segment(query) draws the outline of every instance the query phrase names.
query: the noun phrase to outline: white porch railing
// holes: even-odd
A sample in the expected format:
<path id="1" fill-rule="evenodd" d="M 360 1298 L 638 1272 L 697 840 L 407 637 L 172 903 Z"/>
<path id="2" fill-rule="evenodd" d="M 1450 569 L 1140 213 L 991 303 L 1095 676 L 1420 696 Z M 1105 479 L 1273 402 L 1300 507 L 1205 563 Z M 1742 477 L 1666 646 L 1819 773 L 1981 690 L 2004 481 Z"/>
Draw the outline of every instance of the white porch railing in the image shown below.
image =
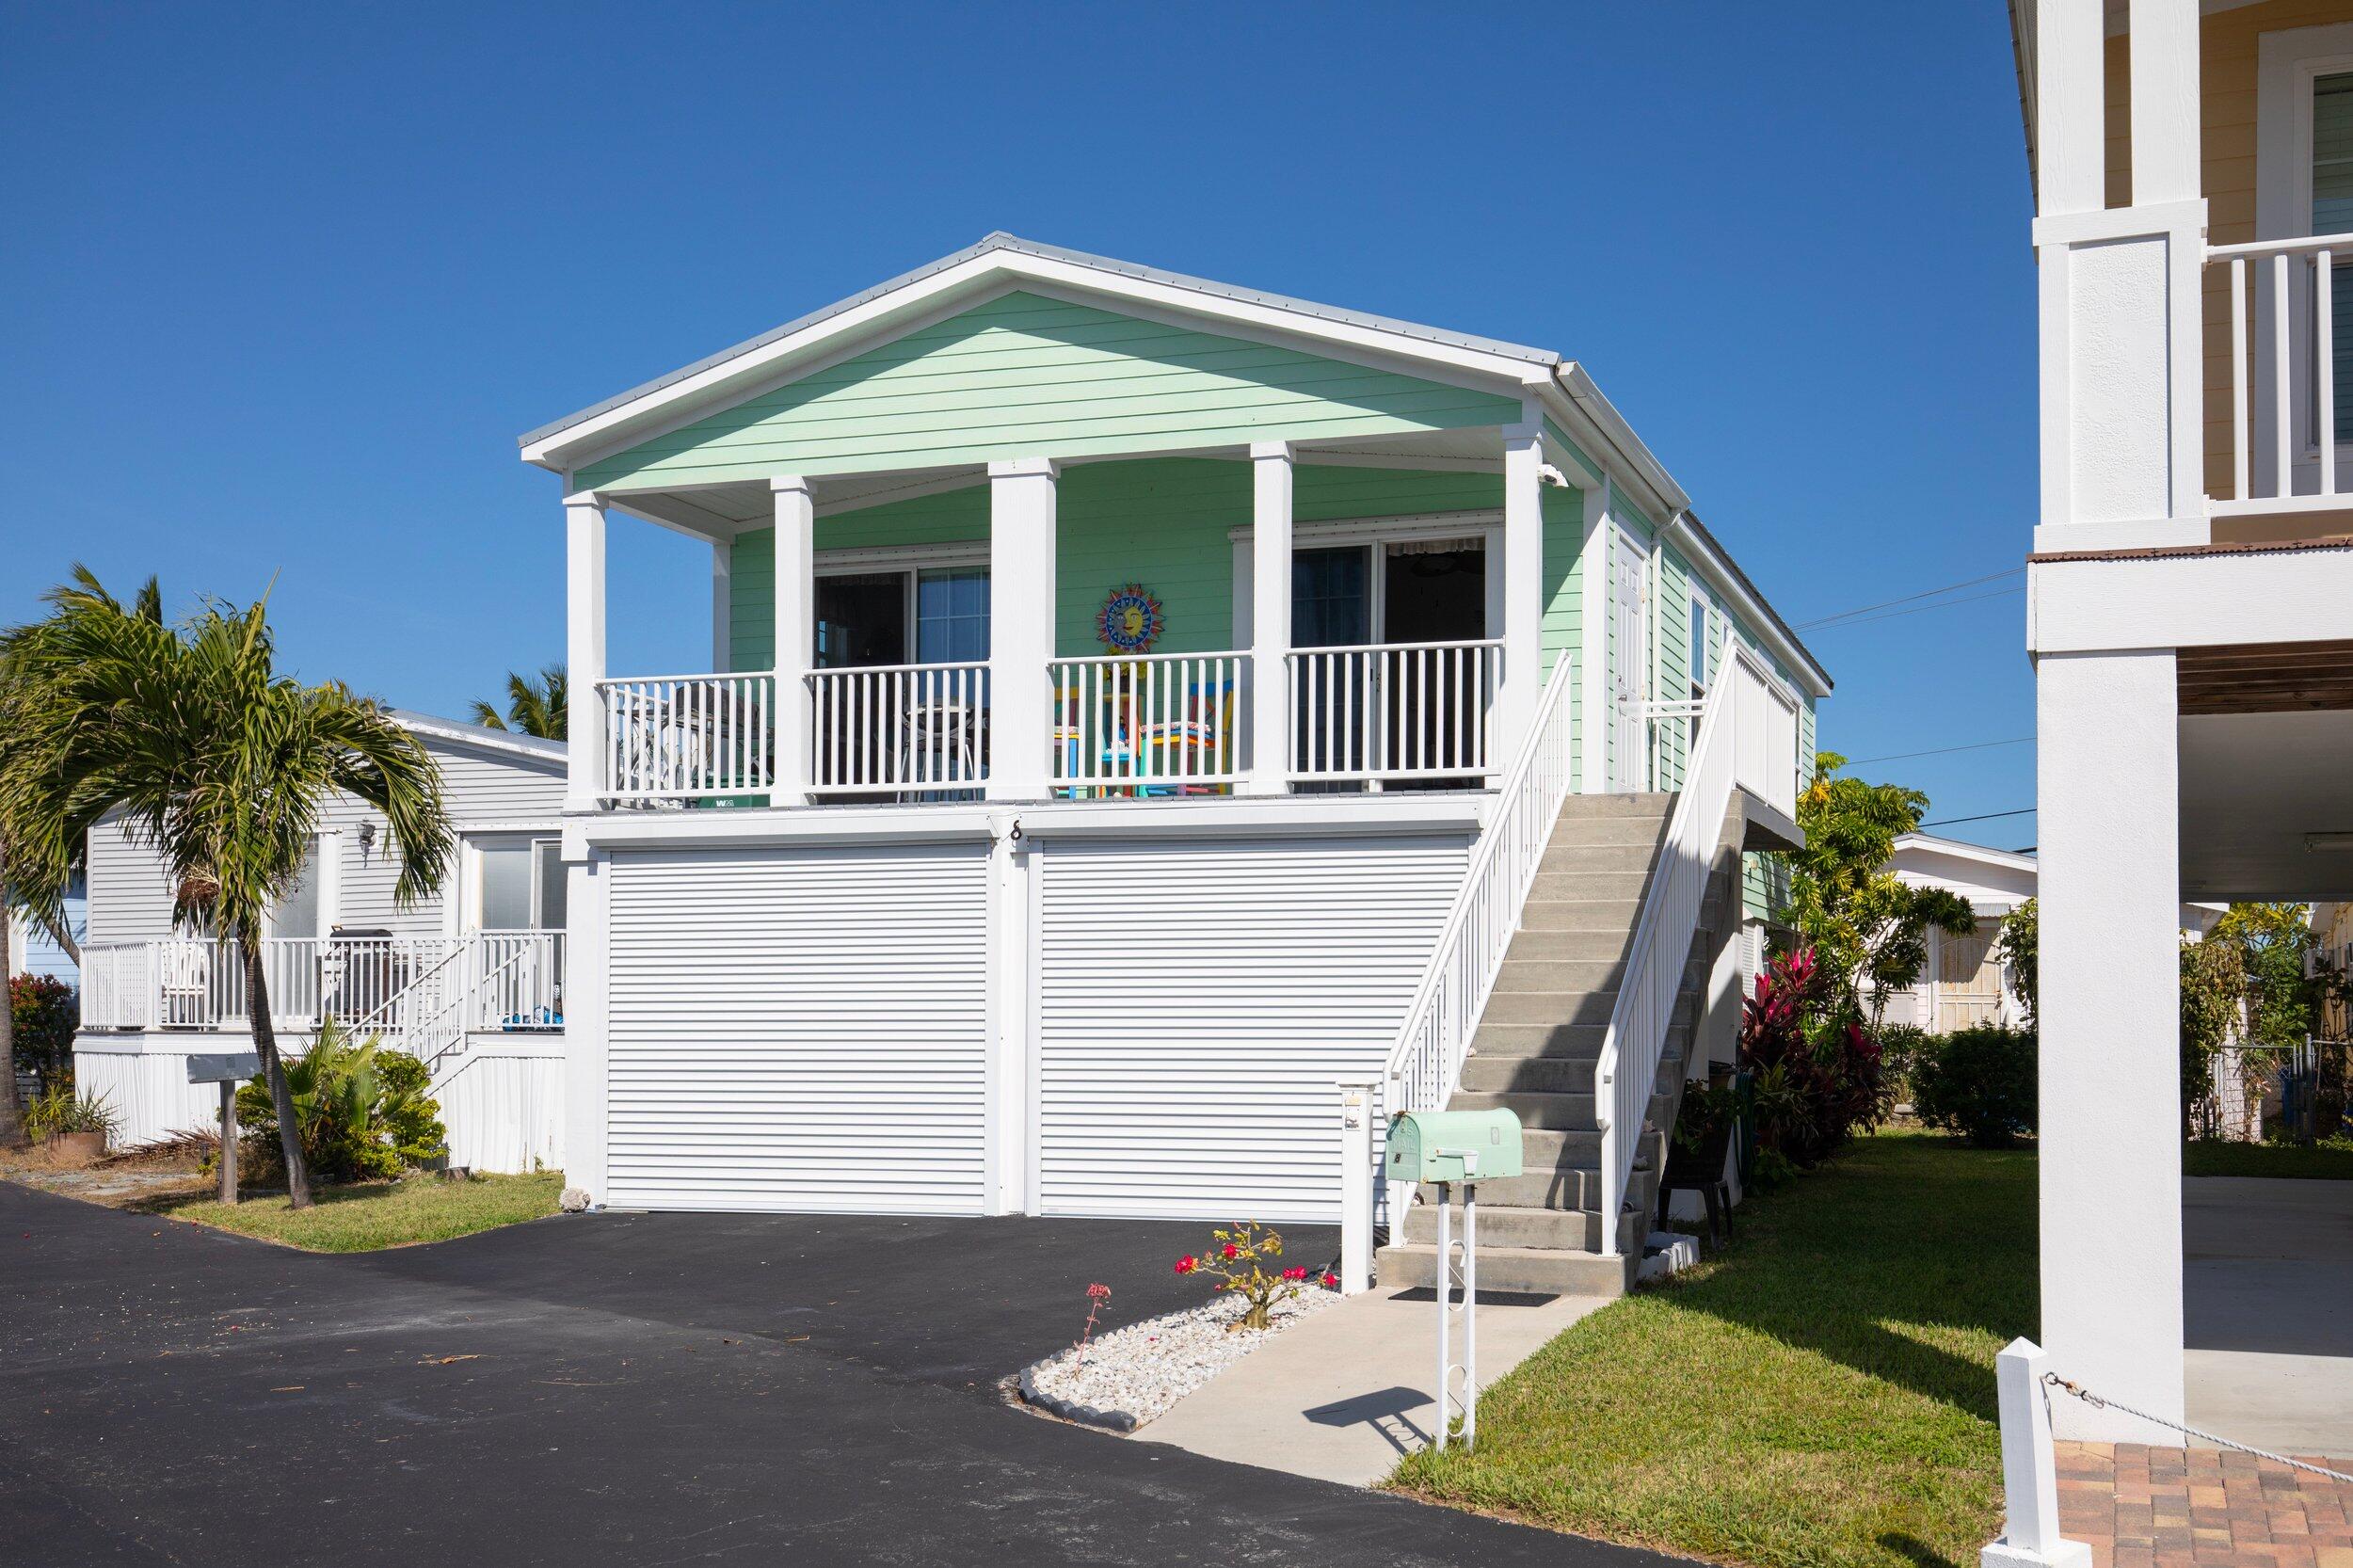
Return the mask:
<path id="1" fill-rule="evenodd" d="M 1074 796 L 1209 792 L 1235 783 L 1245 767 L 1239 727 L 1240 690 L 1250 657 L 1241 651 L 1193 654 L 1114 655 L 1056 661 L 1048 670 L 1054 714 L 1050 776 L 1057 794 Z"/>
<path id="2" fill-rule="evenodd" d="M 1646 1123 L 1649 1103 L 1679 1000 L 1691 945 L 1736 789 L 1744 789 L 1788 816 L 1794 814 L 1797 774 L 1797 699 L 1747 648 L 1737 647 L 1710 692 L 1628 949 L 1612 1014 L 1596 1067 L 1596 1109 L 1602 1124 L 1600 1228 L 1605 1255 L 1619 1253 L 1618 1224 Z"/>
<path id="3" fill-rule="evenodd" d="M 558 1030 L 562 1028 L 564 936 L 558 932 L 488 932 L 463 938 L 352 937 L 270 940 L 262 944 L 273 1024 L 280 1030 L 308 1032 L 330 1013 L 359 1033 L 377 1033 L 402 1048 L 428 1058 L 440 1054 L 470 1031 Z M 249 1028 L 245 972 L 237 951 L 209 939 L 169 938 L 84 949 L 80 1026 L 86 1030 L 244 1031 Z"/>
<path id="4" fill-rule="evenodd" d="M 600 681 L 597 686 L 605 722 L 602 795 L 620 803 L 677 803 L 767 792 L 774 782 L 774 679 L 767 673 L 633 678 Z"/>
<path id="5" fill-rule="evenodd" d="M 2227 272 L 2231 373 L 2232 493 L 2212 503 L 2215 514 L 2334 507 L 2353 496 L 2353 478 L 2339 472 L 2336 295 L 2341 287 L 2332 276 L 2338 264 L 2353 265 L 2353 233 L 2208 247 L 2205 264 Z"/>
<path id="6" fill-rule="evenodd" d="M 989 667 L 985 661 L 815 670 L 808 677 L 812 704 L 812 792 L 972 793 L 987 779 Z"/>
<path id="7" fill-rule="evenodd" d="M 1490 776 L 1494 771 L 1490 717 L 1501 673 L 1502 641 L 1481 640 L 1294 649 L 1289 656 L 1293 717 L 1289 772 L 1297 780 L 1395 780 Z"/>
<path id="8" fill-rule="evenodd" d="M 1513 936 L 1562 803 L 1570 792 L 1575 753 L 1572 716 L 1579 663 L 1573 652 L 1560 659 L 1539 699 L 1536 722 L 1510 769 L 1384 1067 L 1382 1118 L 1443 1108 L 1459 1084 L 1463 1062 Z M 1391 1193 L 1389 1211 L 1394 1233 L 1406 1194 Z"/>

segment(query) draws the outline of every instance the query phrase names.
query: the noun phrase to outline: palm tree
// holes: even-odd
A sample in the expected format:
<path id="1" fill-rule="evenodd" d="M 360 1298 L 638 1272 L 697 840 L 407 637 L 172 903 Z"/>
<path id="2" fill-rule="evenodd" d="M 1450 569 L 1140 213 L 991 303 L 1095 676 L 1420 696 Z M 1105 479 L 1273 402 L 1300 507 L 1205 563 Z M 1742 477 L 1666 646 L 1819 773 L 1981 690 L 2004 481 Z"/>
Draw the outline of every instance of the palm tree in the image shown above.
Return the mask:
<path id="1" fill-rule="evenodd" d="M 409 904 L 438 888 L 454 846 L 436 765 L 419 742 L 372 699 L 359 698 L 338 681 L 310 686 L 276 675 L 264 600 L 245 608 L 211 601 L 179 627 L 166 624 L 152 578 L 127 607 L 77 564 L 72 582 L 47 594 L 50 616 L 0 634 L 0 839 L 12 852 L 17 896 L 38 911 L 60 909 L 77 846 L 100 818 L 117 814 L 132 838 L 161 855 L 175 890 L 174 924 L 211 932 L 236 951 L 245 973 L 248 1020 L 277 1112 L 293 1207 L 311 1203 L 296 1116 L 273 1029 L 262 938 L 265 912 L 298 879 L 330 796 L 346 792 L 381 811 L 399 853 L 395 900 Z"/>
<path id="2" fill-rule="evenodd" d="M 473 722 L 493 729 L 514 728 L 526 735 L 555 741 L 565 741 L 568 694 L 567 666 L 560 663 L 548 664 L 536 679 L 511 671 L 507 677 L 508 706 L 504 718 L 488 700 L 475 699 L 471 710 Z"/>

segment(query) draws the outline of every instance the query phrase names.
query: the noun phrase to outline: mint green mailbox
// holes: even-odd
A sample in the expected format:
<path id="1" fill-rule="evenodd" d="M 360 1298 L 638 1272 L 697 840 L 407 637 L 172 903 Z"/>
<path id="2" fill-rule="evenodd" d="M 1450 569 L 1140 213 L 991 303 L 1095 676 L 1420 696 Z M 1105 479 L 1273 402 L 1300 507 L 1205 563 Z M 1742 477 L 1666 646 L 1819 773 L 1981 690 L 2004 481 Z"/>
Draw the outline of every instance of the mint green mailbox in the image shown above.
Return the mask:
<path id="1" fill-rule="evenodd" d="M 1483 1111 L 1403 1112 L 1389 1126 L 1386 1147 L 1386 1177 L 1392 1182 L 1455 1183 L 1515 1176 L 1522 1174 L 1522 1128 L 1516 1114 L 1507 1109 Z"/>

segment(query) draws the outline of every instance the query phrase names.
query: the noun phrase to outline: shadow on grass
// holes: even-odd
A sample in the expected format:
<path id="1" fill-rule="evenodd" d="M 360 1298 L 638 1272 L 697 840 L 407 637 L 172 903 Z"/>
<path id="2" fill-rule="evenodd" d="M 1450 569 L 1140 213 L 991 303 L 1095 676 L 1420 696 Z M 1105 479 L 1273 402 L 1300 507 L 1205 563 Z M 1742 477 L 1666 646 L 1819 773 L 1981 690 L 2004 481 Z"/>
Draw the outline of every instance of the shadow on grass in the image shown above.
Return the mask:
<path id="1" fill-rule="evenodd" d="M 2029 1149 L 1987 1152 L 1926 1134 L 1889 1134 L 1860 1141 L 1823 1167 L 1742 1207 L 1738 1235 L 1706 1270 L 1664 1287 L 1678 1306 L 1718 1318 L 1991 1421 L 1999 1419 L 1990 1349 L 2033 1331 L 2037 1320 L 2035 1154 Z M 1956 1336 L 1977 1341 L 1966 1352 L 1951 1347 Z"/>

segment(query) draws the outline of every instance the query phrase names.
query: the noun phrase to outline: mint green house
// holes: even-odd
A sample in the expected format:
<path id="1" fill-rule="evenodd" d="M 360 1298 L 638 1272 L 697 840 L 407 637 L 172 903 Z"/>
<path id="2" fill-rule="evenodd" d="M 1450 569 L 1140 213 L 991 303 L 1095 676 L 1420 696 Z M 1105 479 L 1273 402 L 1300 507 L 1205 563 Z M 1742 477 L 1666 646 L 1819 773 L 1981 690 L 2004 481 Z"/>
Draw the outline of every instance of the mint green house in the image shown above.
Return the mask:
<path id="1" fill-rule="evenodd" d="M 1723 786 L 1784 826 L 1827 677 L 1692 512 L 1690 501 L 1578 366 L 1554 353 L 1258 293 L 1000 235 L 526 435 L 522 457 L 561 476 L 568 521 L 572 756 L 566 843 L 574 881 L 572 1175 L 601 1200 L 636 1207 L 822 1208 L 1330 1218 L 1344 1197 L 1330 1091 L 1351 1076 L 1448 1096 L 1540 877 L 1576 873 L 1543 850 L 1566 796 L 1614 793 L 1657 804 L 1650 843 L 1625 842 L 1590 872 L 1622 949 L 1651 885 L 1673 802 L 1694 796 L 1719 708 Z M 605 669 L 604 537 L 616 514 L 707 539 L 712 557 L 712 669 L 656 677 Z M 907 1128 L 909 1166 L 842 1185 L 826 1155 L 876 1115 Z M 1436 1047 L 1400 1043 L 1434 1008 L 1450 1014 Z M 1467 976 L 1438 1003 L 1444 964 Z"/>

